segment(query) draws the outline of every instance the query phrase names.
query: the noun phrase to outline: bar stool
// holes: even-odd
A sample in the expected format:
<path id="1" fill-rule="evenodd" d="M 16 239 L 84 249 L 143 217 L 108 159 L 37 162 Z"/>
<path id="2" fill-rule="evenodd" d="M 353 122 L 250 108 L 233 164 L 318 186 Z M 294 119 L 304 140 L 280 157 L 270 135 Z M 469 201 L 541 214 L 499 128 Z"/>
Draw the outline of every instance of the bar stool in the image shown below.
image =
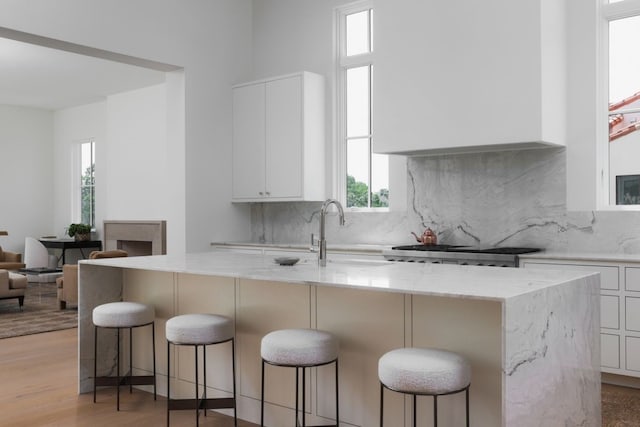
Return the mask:
<path id="1" fill-rule="evenodd" d="M 198 426 L 200 410 L 204 410 L 205 417 L 207 409 L 215 409 L 234 408 L 234 426 L 237 426 L 236 395 L 235 346 L 234 341 L 235 335 L 233 321 L 225 316 L 209 314 L 186 314 L 170 318 L 166 324 L 167 354 L 167 427 L 170 422 L 170 410 L 177 410 L 196 409 L 196 426 Z M 232 350 L 232 366 L 233 398 L 207 398 L 206 367 L 206 346 L 224 343 L 231 342 Z M 195 399 L 170 399 L 170 348 L 171 344 L 194 346 L 195 358 Z M 203 358 L 203 396 L 199 399 L 198 366 L 198 346 L 202 346 Z"/>
<path id="2" fill-rule="evenodd" d="M 461 356 L 455 353 L 437 349 L 415 348 L 403 348 L 389 351 L 379 359 L 378 368 L 378 374 L 380 382 L 380 427 L 383 426 L 384 388 L 413 396 L 413 425 L 416 426 L 416 396 L 421 395 L 433 396 L 434 414 L 434 427 L 437 427 L 437 397 L 440 396 L 459 393 L 465 390 L 466 404 L 466 426 L 469 427 L 469 393 L 471 374 L 470 364 Z"/>
<path id="3" fill-rule="evenodd" d="M 117 386 L 117 411 L 120 407 L 120 385 L 129 385 L 131 394 L 134 385 L 153 385 L 154 391 L 154 401 L 156 397 L 156 374 L 155 351 L 155 311 L 153 306 L 132 302 L 114 302 L 96 306 L 92 313 L 92 319 L 94 326 L 94 376 L 93 401 L 96 402 L 96 386 Z M 133 376 L 132 371 L 132 328 L 148 326 L 150 324 L 152 328 L 153 375 L 143 375 Z M 117 329 L 116 376 L 97 376 L 97 362 L 98 328 Z M 120 375 L 120 329 L 129 329 L 129 372 L 123 376 Z"/>
<path id="4" fill-rule="evenodd" d="M 336 422 L 335 426 L 339 425 L 338 363 L 338 340 L 331 334 L 324 331 L 309 329 L 286 329 L 271 332 L 263 337 L 261 343 L 262 372 L 261 377 L 261 426 L 264 426 L 265 376 L 265 364 L 277 366 L 296 368 L 296 395 L 295 418 L 294 426 L 298 426 L 299 370 L 302 370 L 302 426 L 306 427 L 305 395 L 306 381 L 305 368 L 322 366 L 335 362 L 335 376 Z"/>

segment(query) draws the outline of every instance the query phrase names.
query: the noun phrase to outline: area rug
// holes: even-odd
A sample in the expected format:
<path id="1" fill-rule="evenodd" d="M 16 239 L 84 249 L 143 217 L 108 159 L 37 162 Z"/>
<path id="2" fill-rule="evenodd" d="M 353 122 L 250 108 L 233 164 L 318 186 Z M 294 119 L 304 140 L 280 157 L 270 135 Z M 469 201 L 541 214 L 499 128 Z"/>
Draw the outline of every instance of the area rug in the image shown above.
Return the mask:
<path id="1" fill-rule="evenodd" d="M 77 327 L 77 308 L 58 310 L 56 283 L 29 283 L 25 296 L 23 310 L 19 309 L 18 299 L 0 300 L 0 338 L 5 338 L 73 328 Z"/>

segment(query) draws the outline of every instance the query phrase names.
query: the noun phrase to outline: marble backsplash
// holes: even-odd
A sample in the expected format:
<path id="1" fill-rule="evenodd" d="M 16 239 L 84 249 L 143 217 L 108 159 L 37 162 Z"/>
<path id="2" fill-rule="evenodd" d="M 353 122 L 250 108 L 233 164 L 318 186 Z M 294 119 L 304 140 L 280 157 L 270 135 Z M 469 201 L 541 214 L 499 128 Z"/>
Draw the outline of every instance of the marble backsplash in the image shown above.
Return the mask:
<path id="1" fill-rule="evenodd" d="M 407 158 L 407 210 L 400 212 L 347 212 L 345 227 L 339 227 L 336 215 L 327 216 L 327 241 L 334 244 L 410 244 L 415 241 L 409 231 L 420 234 L 424 228 L 429 227 L 436 231 L 440 243 L 481 246 L 521 246 L 540 247 L 552 251 L 565 251 L 624 253 L 640 253 L 640 212 L 568 212 L 566 208 L 566 162 L 564 149 L 551 148 L 547 149 Z M 308 243 L 312 232 L 318 235 L 320 202 L 301 202 L 297 203 L 261 203 L 252 205 L 252 240 L 261 243 Z"/>

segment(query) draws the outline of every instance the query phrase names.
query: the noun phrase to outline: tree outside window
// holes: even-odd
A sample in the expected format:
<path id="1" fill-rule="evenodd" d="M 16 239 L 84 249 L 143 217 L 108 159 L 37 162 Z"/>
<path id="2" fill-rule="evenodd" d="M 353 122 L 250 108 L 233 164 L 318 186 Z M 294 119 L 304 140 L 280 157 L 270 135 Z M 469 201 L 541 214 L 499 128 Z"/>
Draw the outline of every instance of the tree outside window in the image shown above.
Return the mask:
<path id="1" fill-rule="evenodd" d="M 95 226 L 95 141 L 91 140 L 81 144 L 81 171 L 80 194 L 80 204 L 81 222 L 90 225 L 93 229 Z"/>

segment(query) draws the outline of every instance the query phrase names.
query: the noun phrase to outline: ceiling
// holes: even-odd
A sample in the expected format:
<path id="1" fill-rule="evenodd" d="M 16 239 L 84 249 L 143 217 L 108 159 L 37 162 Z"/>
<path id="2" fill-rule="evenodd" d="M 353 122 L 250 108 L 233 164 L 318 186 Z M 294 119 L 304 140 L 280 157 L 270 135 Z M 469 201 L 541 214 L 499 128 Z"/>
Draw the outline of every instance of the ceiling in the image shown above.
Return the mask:
<path id="1" fill-rule="evenodd" d="M 22 42 L 0 37 L 0 104 L 14 105 L 55 110 L 102 101 L 109 95 L 162 83 L 165 79 L 165 72 L 127 64 Z"/>

